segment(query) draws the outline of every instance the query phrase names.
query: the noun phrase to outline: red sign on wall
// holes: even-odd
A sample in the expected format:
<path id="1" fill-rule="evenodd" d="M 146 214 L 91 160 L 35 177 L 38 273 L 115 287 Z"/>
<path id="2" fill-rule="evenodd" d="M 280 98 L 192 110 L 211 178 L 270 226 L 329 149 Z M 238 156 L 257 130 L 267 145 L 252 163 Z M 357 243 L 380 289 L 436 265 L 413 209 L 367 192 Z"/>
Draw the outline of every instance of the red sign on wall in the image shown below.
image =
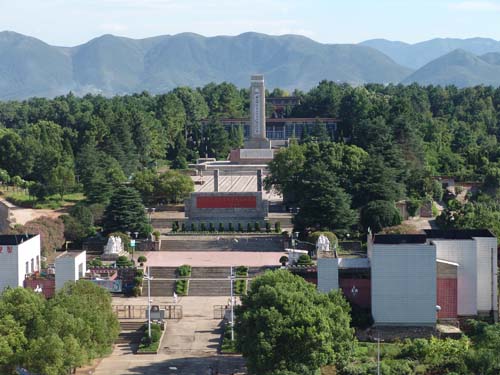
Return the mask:
<path id="1" fill-rule="evenodd" d="M 200 196 L 196 198 L 196 205 L 198 209 L 214 209 L 221 208 L 219 209 L 238 208 L 256 208 L 257 203 L 256 200 L 256 196 L 251 195 L 247 196 L 242 195 L 240 196 Z"/>

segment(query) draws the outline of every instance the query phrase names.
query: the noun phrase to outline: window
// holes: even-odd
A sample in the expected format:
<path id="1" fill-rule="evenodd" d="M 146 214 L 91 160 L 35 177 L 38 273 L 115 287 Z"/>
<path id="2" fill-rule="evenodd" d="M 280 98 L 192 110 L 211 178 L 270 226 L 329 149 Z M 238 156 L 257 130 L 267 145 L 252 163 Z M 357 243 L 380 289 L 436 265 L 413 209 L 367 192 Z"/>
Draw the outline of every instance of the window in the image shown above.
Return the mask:
<path id="1" fill-rule="evenodd" d="M 32 258 L 31 261 L 31 273 L 33 273 L 35 271 L 34 266 L 34 258 Z"/>
<path id="2" fill-rule="evenodd" d="M 40 260 L 38 254 L 36 257 L 36 264 L 35 266 L 37 271 L 41 270 L 40 269 Z"/>
<path id="3" fill-rule="evenodd" d="M 29 274 L 29 264 L 28 260 L 25 264 L 25 273 L 28 274 Z"/>

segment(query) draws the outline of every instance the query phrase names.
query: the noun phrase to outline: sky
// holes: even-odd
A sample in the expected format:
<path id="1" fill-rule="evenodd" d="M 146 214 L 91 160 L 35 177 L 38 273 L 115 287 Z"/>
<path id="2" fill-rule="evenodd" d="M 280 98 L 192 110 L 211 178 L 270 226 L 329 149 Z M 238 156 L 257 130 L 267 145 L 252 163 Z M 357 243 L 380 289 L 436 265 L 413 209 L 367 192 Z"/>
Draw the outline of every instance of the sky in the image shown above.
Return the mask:
<path id="1" fill-rule="evenodd" d="M 52 45 L 75 46 L 104 34 L 110 34 L 138 38 L 185 32 L 193 32 L 207 36 L 222 35 L 236 35 L 248 31 L 252 31 L 275 35 L 290 34 L 302 34 L 322 43 L 357 43 L 367 39 L 382 38 L 413 43 L 438 37 L 486 37 L 500 40 L 500 0 L 421 0 L 417 1 L 409 0 L 0 0 L 0 31 L 8 30 L 36 37 Z"/>

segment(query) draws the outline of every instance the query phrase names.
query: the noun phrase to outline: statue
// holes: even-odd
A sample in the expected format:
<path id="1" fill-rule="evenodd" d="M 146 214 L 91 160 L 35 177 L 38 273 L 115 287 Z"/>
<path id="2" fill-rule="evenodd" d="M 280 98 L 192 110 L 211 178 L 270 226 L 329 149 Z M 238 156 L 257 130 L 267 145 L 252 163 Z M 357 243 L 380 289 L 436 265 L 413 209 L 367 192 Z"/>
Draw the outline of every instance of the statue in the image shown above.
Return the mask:
<path id="1" fill-rule="evenodd" d="M 329 240 L 326 236 L 322 234 L 319 237 L 316 244 L 316 248 L 317 252 L 326 252 L 331 251 L 330 245 L 330 241 Z"/>
<path id="2" fill-rule="evenodd" d="M 104 249 L 104 254 L 106 255 L 110 255 L 121 254 L 123 251 L 123 246 L 121 238 L 118 236 L 110 236 L 106 245 Z"/>

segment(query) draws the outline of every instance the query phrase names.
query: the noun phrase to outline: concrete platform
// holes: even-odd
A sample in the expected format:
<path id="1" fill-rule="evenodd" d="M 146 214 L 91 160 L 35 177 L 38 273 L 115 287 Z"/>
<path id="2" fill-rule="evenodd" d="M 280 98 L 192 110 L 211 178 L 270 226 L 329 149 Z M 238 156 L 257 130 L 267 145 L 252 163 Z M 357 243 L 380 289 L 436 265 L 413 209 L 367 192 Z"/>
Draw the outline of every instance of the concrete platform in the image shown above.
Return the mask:
<path id="1" fill-rule="evenodd" d="M 147 266 L 176 267 L 187 263 L 193 267 L 224 267 L 244 265 L 250 267 L 273 266 L 280 265 L 279 261 L 280 257 L 288 254 L 285 252 L 247 252 L 231 251 L 213 252 L 209 251 L 199 252 L 194 251 L 186 252 L 167 251 L 163 252 L 148 252 L 145 254 L 148 260 Z"/>

